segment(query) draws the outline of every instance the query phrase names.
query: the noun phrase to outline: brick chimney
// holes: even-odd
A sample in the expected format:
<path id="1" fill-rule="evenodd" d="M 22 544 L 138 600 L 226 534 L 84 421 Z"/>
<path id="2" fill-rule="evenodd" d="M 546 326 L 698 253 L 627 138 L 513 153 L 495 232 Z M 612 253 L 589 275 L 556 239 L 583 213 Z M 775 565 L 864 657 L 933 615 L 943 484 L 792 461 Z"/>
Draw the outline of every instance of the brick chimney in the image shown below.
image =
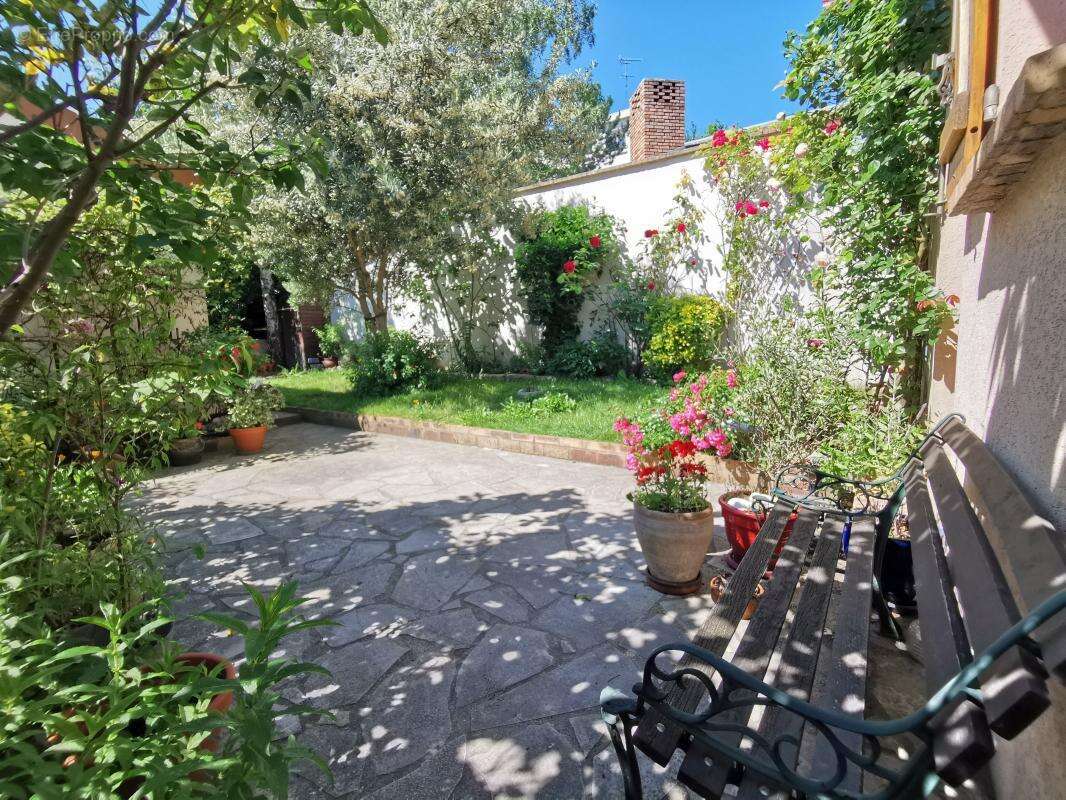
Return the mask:
<path id="1" fill-rule="evenodd" d="M 654 79 L 643 79 L 630 100 L 631 113 L 629 121 L 630 155 L 631 161 L 638 162 L 681 147 L 685 144 L 685 83 L 680 80 Z"/>

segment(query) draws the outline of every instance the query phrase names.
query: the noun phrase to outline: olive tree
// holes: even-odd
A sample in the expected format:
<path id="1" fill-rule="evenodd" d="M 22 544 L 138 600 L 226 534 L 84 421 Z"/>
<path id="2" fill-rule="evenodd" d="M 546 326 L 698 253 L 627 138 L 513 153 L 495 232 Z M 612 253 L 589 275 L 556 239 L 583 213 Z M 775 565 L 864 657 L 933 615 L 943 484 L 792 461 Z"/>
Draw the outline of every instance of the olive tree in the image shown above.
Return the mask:
<path id="1" fill-rule="evenodd" d="M 510 217 L 516 186 L 580 167 L 607 124 L 608 105 L 586 72 L 564 72 L 567 64 L 591 39 L 592 7 L 580 0 L 442 0 L 429 4 L 407 0 L 381 0 L 374 12 L 389 30 L 390 44 L 376 49 L 363 39 L 318 26 L 292 39 L 314 66 L 308 102 L 298 107 L 268 101 L 248 114 L 250 126 L 283 138 L 300 135 L 315 139 L 323 160 L 308 176 L 305 191 L 270 192 L 258 201 L 259 237 L 264 253 L 283 278 L 326 300 L 340 292 L 353 295 L 368 330 L 384 330 L 393 297 L 412 287 L 427 298 L 479 261 L 477 254 L 484 252 L 483 269 L 497 268 L 492 231 Z M 440 304 L 458 341 L 468 339 L 469 324 L 452 316 L 472 313 L 484 304 L 468 301 Z M 284 63 L 260 63 L 264 76 L 274 80 L 284 75 Z"/>

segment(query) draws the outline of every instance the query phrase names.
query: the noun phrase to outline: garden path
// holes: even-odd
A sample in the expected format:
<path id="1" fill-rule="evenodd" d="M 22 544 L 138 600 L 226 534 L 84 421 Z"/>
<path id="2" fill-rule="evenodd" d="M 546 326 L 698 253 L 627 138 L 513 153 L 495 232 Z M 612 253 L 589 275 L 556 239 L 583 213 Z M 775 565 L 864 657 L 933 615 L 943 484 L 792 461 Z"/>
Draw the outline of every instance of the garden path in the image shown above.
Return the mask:
<path id="1" fill-rule="evenodd" d="M 270 432 L 266 451 L 258 456 L 213 455 L 196 467 L 171 470 L 151 483 L 141 502 L 168 542 L 168 575 L 175 590 L 185 593 L 176 610 L 188 616 L 208 609 L 245 614 L 251 605 L 241 581 L 269 590 L 287 579 L 299 579 L 308 615 L 329 615 L 339 625 L 303 632 L 285 645 L 290 655 L 327 666 L 333 678 L 310 677 L 286 687 L 286 696 L 333 712 L 334 720 L 313 722 L 285 720 L 285 728 L 326 758 L 335 774 L 332 785 L 311 766 L 298 772 L 292 796 L 310 798 L 619 798 L 622 793 L 616 762 L 596 710 L 598 694 L 607 683 L 628 691 L 646 655 L 663 643 L 688 638 L 698 627 L 710 604 L 708 598 L 666 598 L 645 586 L 626 493 L 632 477 L 620 469 L 297 423 Z M 186 645 L 238 658 L 242 643 L 193 618 L 179 620 L 171 636 Z M 644 769 L 647 798 L 687 796 L 671 776 L 678 764 L 664 770 Z M 715 550 L 726 546 L 718 530 Z"/>

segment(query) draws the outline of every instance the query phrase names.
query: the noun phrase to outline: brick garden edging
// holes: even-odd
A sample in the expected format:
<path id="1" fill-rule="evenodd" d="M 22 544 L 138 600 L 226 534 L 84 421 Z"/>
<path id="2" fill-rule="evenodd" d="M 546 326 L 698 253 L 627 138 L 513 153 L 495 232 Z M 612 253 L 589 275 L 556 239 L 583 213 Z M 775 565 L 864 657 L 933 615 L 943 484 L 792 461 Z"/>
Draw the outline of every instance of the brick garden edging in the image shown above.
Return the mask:
<path id="1" fill-rule="evenodd" d="M 479 447 L 621 468 L 625 467 L 626 449 L 622 444 L 472 427 L 398 417 L 374 415 L 291 406 L 285 410 L 298 414 L 307 422 L 369 432 L 387 434 L 447 443 Z M 747 463 L 726 459 L 707 459 L 713 482 L 731 486 L 755 488 L 757 477 L 753 469 Z"/>

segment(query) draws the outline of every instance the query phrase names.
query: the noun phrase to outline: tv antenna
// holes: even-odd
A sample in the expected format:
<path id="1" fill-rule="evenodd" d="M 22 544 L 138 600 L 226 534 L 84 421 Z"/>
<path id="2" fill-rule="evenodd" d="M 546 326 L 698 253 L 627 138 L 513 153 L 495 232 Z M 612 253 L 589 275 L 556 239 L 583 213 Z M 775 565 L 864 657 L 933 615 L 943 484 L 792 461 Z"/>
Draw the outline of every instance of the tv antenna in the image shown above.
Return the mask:
<path id="1" fill-rule="evenodd" d="M 625 81 L 626 90 L 628 91 L 631 75 L 629 71 L 629 67 L 631 64 L 643 62 L 643 58 L 636 58 L 626 57 L 619 55 L 618 60 L 623 68 L 623 72 L 622 76 Z"/>

